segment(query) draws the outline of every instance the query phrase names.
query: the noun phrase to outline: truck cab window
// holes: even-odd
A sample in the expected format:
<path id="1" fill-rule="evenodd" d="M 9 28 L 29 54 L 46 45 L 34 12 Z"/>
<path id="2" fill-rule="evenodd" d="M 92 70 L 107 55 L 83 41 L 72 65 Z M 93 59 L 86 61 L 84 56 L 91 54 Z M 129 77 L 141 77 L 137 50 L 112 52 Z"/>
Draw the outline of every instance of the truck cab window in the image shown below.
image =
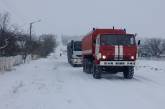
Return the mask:
<path id="1" fill-rule="evenodd" d="M 74 51 L 81 51 L 81 42 L 75 42 L 74 45 Z"/>
<path id="2" fill-rule="evenodd" d="M 130 42 L 132 46 L 134 43 L 134 38 L 132 38 L 134 37 L 130 38 Z"/>
<path id="3" fill-rule="evenodd" d="M 111 35 L 105 34 L 107 35 L 103 35 L 99 36 L 101 37 L 101 45 L 135 45 L 135 39 L 134 35 Z"/>

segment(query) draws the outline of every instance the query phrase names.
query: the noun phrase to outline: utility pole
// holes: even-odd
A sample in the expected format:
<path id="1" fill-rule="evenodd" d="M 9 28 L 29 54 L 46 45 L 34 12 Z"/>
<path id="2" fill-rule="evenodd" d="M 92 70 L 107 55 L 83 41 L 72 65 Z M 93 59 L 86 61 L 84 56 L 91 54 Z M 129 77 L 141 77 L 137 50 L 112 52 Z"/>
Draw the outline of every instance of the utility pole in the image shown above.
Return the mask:
<path id="1" fill-rule="evenodd" d="M 41 22 L 41 20 L 36 21 L 32 22 L 30 24 L 30 43 L 32 39 L 32 27 L 34 23 Z"/>
<path id="2" fill-rule="evenodd" d="M 32 23 L 30 23 L 30 41 L 31 43 L 32 31 Z"/>
<path id="3" fill-rule="evenodd" d="M 32 27 L 34 23 L 41 22 L 41 20 L 36 20 L 38 21 L 31 22 L 30 25 L 30 33 L 29 40 L 30 38 L 29 42 L 30 46 L 29 45 L 30 48 L 29 49 L 31 52 L 32 47 L 31 43 L 32 45 Z"/>

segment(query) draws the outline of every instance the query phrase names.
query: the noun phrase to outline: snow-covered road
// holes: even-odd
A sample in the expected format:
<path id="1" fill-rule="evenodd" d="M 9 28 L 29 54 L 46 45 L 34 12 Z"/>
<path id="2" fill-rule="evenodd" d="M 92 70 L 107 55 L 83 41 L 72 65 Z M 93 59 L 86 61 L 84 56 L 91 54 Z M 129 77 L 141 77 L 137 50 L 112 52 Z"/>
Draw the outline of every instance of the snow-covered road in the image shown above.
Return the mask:
<path id="1" fill-rule="evenodd" d="M 165 61 L 152 61 L 142 60 L 138 61 L 137 66 L 135 69 L 135 77 L 131 80 L 127 80 L 123 79 L 122 74 L 114 75 L 106 75 L 100 80 L 93 79 L 91 75 L 84 73 L 81 68 L 73 68 L 68 64 L 65 56 L 58 58 L 54 56 L 56 55 L 52 55 L 47 58 L 33 61 L 28 64 L 21 65 L 16 67 L 11 72 L 0 73 L 0 109 L 164 109 L 165 107 Z"/>

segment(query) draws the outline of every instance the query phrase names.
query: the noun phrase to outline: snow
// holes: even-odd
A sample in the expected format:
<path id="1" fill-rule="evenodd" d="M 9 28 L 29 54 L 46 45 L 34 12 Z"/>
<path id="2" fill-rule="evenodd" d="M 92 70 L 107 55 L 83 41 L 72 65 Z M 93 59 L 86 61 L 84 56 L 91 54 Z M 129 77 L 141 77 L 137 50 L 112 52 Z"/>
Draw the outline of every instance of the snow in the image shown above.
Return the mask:
<path id="1" fill-rule="evenodd" d="M 14 68 L 13 70 L 4 73 L 0 73 L 0 109 L 133 109 L 164 109 L 165 105 L 164 100 L 165 102 L 165 71 L 164 64 L 165 66 L 165 61 L 147 60 L 138 60 L 137 65 L 135 69 L 135 75 L 133 80 L 127 80 L 123 79 L 122 74 L 112 75 L 103 75 L 103 78 L 100 80 L 93 79 L 92 75 L 87 74 L 83 72 L 81 67 L 75 68 L 71 67 L 67 62 L 66 54 L 64 54 L 60 57 L 59 53 L 60 53 L 61 48 L 57 48 L 55 53 L 50 55 L 48 58 L 36 60 L 26 64 L 23 64 Z"/>

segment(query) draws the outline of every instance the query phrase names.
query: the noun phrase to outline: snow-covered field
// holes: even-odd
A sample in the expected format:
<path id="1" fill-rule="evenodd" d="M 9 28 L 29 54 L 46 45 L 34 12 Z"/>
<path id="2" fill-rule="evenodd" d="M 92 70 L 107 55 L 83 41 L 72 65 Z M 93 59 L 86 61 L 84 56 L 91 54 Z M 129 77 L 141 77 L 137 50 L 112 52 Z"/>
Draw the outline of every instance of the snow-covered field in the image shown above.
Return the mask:
<path id="1" fill-rule="evenodd" d="M 100 80 L 93 79 L 92 75 L 87 74 L 82 71 L 82 68 L 74 68 L 70 66 L 67 62 L 66 56 L 64 55 L 60 57 L 54 54 L 45 59 L 36 60 L 26 64 L 15 67 L 11 72 L 0 73 L 0 109 L 165 109 L 165 61 L 159 61 L 139 60 L 135 69 L 135 75 L 133 80 L 127 80 L 123 79 L 122 74 L 114 75 L 106 75 Z"/>

